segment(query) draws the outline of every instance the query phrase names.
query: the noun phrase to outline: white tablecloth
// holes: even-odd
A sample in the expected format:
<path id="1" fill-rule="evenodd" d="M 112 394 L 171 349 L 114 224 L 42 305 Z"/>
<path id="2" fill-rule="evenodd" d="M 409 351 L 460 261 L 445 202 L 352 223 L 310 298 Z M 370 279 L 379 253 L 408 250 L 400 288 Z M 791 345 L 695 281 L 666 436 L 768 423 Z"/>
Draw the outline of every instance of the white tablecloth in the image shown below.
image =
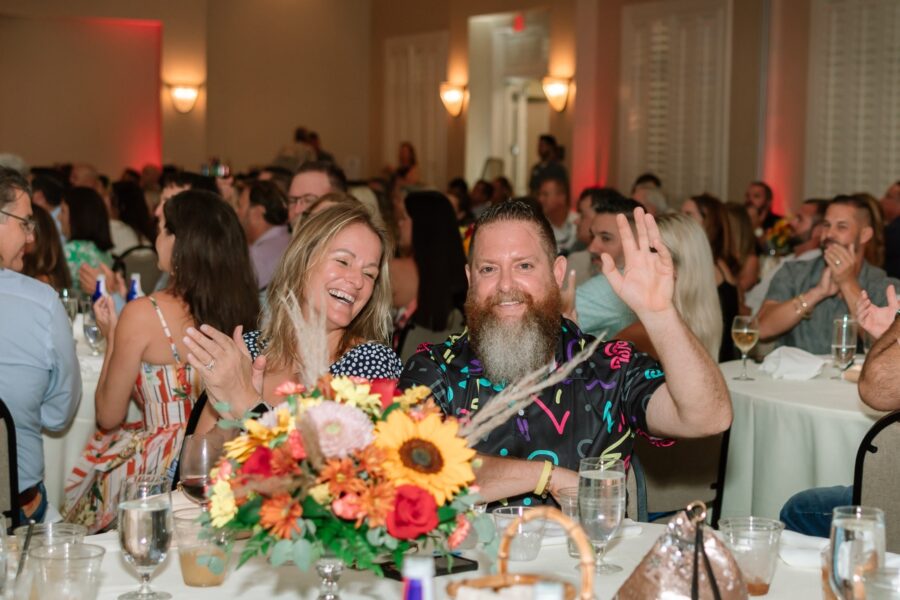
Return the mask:
<path id="1" fill-rule="evenodd" d="M 318 579 L 313 572 L 303 572 L 291 565 L 275 568 L 258 559 L 251 560 L 238 570 L 230 573 L 223 586 L 210 588 L 191 588 L 184 585 L 174 549 L 153 578 L 152 587 L 171 593 L 176 598 L 184 598 L 217 600 L 240 597 L 273 599 L 290 598 L 312 599 L 317 597 Z M 598 599 L 610 599 L 663 532 L 664 527 L 660 525 L 641 524 L 642 532 L 636 537 L 628 537 L 615 540 L 607 553 L 607 561 L 623 567 L 622 573 L 595 577 L 595 593 Z M 114 533 L 86 538 L 85 543 L 100 543 L 108 548 L 104 563 L 100 600 L 116 600 L 117 595 L 138 588 L 137 577 L 124 561 Z M 528 562 L 510 562 L 510 572 L 535 572 L 567 580 L 577 587 L 579 574 L 575 567 L 576 561 L 568 556 L 564 539 L 556 538 L 545 544 L 537 560 Z M 792 600 L 820 597 L 820 569 L 795 569 L 779 560 L 768 598 Z M 370 574 L 346 569 L 340 580 L 341 597 L 346 600 L 366 598 L 381 599 L 402 597 L 402 584 L 389 579 L 380 579 Z M 479 560 L 480 571 L 436 578 L 436 598 L 446 598 L 446 584 L 453 579 L 465 579 L 489 573 L 488 560 L 482 554 L 465 554 Z"/>
<path id="2" fill-rule="evenodd" d="M 756 381 L 734 381 L 740 371 L 740 360 L 721 364 L 731 394 L 734 410 L 734 419 L 731 433 L 722 510 L 724 516 L 759 516 L 777 518 L 784 503 L 795 493 L 812 487 L 852 485 L 855 457 L 862 438 L 875 421 L 883 414 L 870 408 L 860 401 L 855 383 L 829 379 L 836 372 L 828 366 L 818 378 L 806 381 L 775 380 L 748 361 L 748 372 Z"/>

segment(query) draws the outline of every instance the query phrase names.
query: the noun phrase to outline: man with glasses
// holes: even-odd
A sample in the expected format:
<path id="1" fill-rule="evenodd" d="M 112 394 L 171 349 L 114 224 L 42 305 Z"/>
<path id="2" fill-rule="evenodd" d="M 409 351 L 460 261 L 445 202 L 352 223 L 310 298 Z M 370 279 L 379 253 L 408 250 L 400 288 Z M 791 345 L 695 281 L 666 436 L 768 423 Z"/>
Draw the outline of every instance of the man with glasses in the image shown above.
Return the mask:
<path id="1" fill-rule="evenodd" d="M 304 214 L 318 198 L 329 193 L 338 192 L 347 192 L 347 179 L 341 168 L 330 162 L 315 161 L 305 163 L 296 171 L 290 185 L 288 202 L 289 220 L 295 230 L 302 221 Z"/>
<path id="2" fill-rule="evenodd" d="M 17 448 L 19 517 L 21 521 L 32 519 L 37 522 L 59 520 L 59 515 L 47 499 L 43 482 L 44 464 L 42 430 L 61 431 L 67 426 L 76 413 L 81 395 L 81 379 L 70 322 L 56 293 L 50 286 L 21 274 L 25 245 L 34 240 L 35 226 L 28 183 L 18 172 L 0 168 L 0 316 L 0 398 L 6 404 L 15 425 Z"/>

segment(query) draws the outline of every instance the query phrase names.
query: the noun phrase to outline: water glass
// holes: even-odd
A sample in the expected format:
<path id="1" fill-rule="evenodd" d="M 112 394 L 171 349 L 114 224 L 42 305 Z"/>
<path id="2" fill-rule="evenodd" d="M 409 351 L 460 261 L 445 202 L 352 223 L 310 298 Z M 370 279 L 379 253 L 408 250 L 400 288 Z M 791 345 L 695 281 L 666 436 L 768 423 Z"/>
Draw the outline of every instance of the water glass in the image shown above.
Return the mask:
<path id="1" fill-rule="evenodd" d="M 106 550 L 102 546 L 70 542 L 39 546 L 29 551 L 29 560 L 32 564 L 36 591 L 39 598 L 53 598 L 57 600 L 91 600 L 97 597 L 101 576 L 101 564 Z"/>
<path id="2" fill-rule="evenodd" d="M 514 537 L 511 541 L 509 553 L 509 559 L 515 561 L 527 561 L 534 560 L 538 556 L 543 539 L 545 523 L 543 520 L 535 520 L 518 524 Z M 502 537 L 510 525 L 518 518 L 524 516 L 532 509 L 521 506 L 496 507 L 492 513 L 498 533 Z"/>
<path id="3" fill-rule="evenodd" d="M 752 517 L 728 518 L 720 520 L 719 528 L 730 548 L 741 570 L 747 585 L 748 594 L 752 596 L 764 595 L 768 593 L 778 557 L 779 540 L 785 525 L 781 522 L 770 518 Z"/>
<path id="4" fill-rule="evenodd" d="M 833 323 L 832 352 L 833 363 L 839 373 L 831 379 L 841 379 L 843 372 L 853 364 L 857 346 L 858 334 L 858 323 L 847 315 L 843 317 L 835 319 Z"/>
<path id="5" fill-rule="evenodd" d="M 73 289 L 64 288 L 59 291 L 59 296 L 68 317 L 70 321 L 73 325 L 79 310 L 80 301 L 78 292 Z"/>
<path id="6" fill-rule="evenodd" d="M 751 381 L 754 379 L 747 375 L 746 362 L 749 351 L 755 346 L 759 338 L 759 326 L 755 317 L 747 316 L 735 316 L 732 325 L 731 333 L 734 344 L 742 352 L 742 372 L 740 376 L 734 378 L 735 380 L 746 381 Z"/>
<path id="7" fill-rule="evenodd" d="M 199 506 L 174 511 L 173 518 L 180 565 L 183 579 L 186 585 L 194 587 L 212 587 L 221 585 L 224 581 L 231 553 L 231 537 L 227 532 L 205 529 L 200 522 L 200 517 L 203 511 Z"/>
<path id="8" fill-rule="evenodd" d="M 84 336 L 90 347 L 93 356 L 99 356 L 102 343 L 103 337 L 97 324 L 95 314 L 93 308 L 89 300 L 85 300 L 82 305 L 83 315 L 83 330 Z"/>
<path id="9" fill-rule="evenodd" d="M 597 553 L 596 572 L 600 574 L 608 574 L 620 572 L 622 567 L 603 561 L 608 544 L 619 528 L 624 518 L 626 498 L 626 484 L 625 465 L 621 460 L 598 457 L 581 459 L 579 467 L 578 505 L 579 522 L 589 538 Z"/>
<path id="10" fill-rule="evenodd" d="M 559 490 L 557 494 L 557 499 L 560 505 L 560 508 L 564 515 L 570 518 L 577 523 L 579 522 L 578 503 L 578 487 L 566 487 Z M 580 554 L 576 544 L 570 536 L 567 538 L 567 548 L 570 557 L 579 558 Z"/>
<path id="11" fill-rule="evenodd" d="M 834 508 L 830 534 L 831 550 L 831 582 L 832 590 L 838 598 L 850 599 L 863 595 L 863 577 L 883 567 L 885 554 L 885 524 L 884 513 L 881 509 L 859 506 L 844 506 Z"/>
<path id="12" fill-rule="evenodd" d="M 141 579 L 141 586 L 138 591 L 120 595 L 118 600 L 165 600 L 173 597 L 165 592 L 154 592 L 149 585 L 151 575 L 166 558 L 171 543 L 172 533 L 172 522 L 170 490 L 170 484 L 167 478 L 160 476 L 141 475 L 126 479 L 119 496 L 118 524 L 119 540 L 123 555 L 128 562 L 135 567 Z"/>

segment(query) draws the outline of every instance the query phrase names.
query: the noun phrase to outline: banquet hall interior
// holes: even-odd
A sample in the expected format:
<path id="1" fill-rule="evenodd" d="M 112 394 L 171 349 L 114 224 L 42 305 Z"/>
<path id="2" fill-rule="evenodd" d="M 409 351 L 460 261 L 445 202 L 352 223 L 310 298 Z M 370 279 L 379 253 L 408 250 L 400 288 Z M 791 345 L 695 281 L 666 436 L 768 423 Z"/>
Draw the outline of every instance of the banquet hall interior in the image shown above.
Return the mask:
<path id="1" fill-rule="evenodd" d="M 0 337 L 0 505 L 7 525 L 0 541 L 0 592 L 12 597 L 149 598 L 257 595 L 286 598 L 410 598 L 409 582 L 420 576 L 438 598 L 526 597 L 541 585 L 503 575 L 506 569 L 537 574 L 548 597 L 690 597 L 691 583 L 780 598 L 900 598 L 900 300 L 900 0 L 0 0 Z M 671 546 L 678 557 L 649 588 L 651 563 Z M 476 565 L 469 574 L 440 562 L 451 551 Z M 397 523 L 422 507 L 427 497 L 429 524 Z M 190 550 L 211 545 L 218 553 L 186 566 Z M 391 450 L 401 416 L 411 441 Z M 676 569 L 701 563 L 695 547 L 706 548 L 708 572 Z M 127 528 L 163 504 L 165 517 Z M 502 596 L 497 589 L 516 584 L 521 595 Z M 350 486 L 335 471 L 356 468 Z"/>

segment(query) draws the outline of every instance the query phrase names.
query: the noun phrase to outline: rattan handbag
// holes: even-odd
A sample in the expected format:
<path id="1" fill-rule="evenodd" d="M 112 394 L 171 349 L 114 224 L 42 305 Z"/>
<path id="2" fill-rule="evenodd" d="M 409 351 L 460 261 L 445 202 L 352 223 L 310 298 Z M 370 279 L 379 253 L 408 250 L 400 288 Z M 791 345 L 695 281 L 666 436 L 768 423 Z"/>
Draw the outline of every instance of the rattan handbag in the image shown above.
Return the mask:
<path id="1" fill-rule="evenodd" d="M 568 536 L 572 538 L 578 548 L 580 557 L 579 561 L 581 574 L 581 590 L 578 596 L 581 600 L 590 600 L 594 598 L 593 589 L 593 582 L 595 570 L 595 557 L 593 548 L 585 533 L 581 527 L 557 509 L 547 506 L 530 510 L 510 524 L 503 533 L 498 550 L 497 574 L 483 577 L 452 582 L 447 585 L 447 593 L 450 598 L 455 598 L 461 588 L 467 587 L 472 588 L 497 590 L 517 585 L 533 585 L 540 581 L 558 581 L 553 578 L 531 574 L 512 574 L 507 571 L 510 545 L 520 525 L 529 521 L 542 519 L 555 522 L 561 525 Z M 573 585 L 562 582 L 564 587 L 564 596 L 566 600 L 574 600 L 576 593 Z"/>
<path id="2" fill-rule="evenodd" d="M 621 600 L 643 600 L 651 598 L 665 598 L 675 600 L 730 600 L 747 598 L 747 590 L 737 563 L 724 542 L 714 535 L 711 529 L 705 526 L 706 506 L 701 502 L 693 502 L 669 522 L 668 528 L 617 592 L 616 599 Z"/>

